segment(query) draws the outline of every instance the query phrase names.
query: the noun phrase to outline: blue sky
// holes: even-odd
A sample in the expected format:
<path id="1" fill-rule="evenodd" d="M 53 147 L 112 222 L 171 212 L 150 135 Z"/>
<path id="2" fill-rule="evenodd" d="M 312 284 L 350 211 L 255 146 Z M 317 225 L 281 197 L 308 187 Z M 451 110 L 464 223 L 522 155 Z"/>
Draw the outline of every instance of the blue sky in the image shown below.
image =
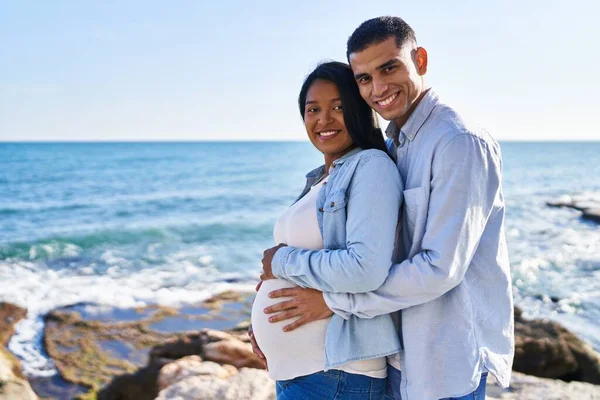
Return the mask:
<path id="1" fill-rule="evenodd" d="M 0 0 L 0 140 L 303 140 L 306 136 L 295 102 L 302 80 L 322 59 L 345 60 L 345 40 L 362 21 L 378 15 L 400 15 L 415 29 L 419 43 L 428 50 L 430 61 L 427 80 L 447 102 L 488 128 L 499 140 L 600 140 L 596 118 L 600 104 L 600 55 L 597 50 L 600 37 L 600 2 L 567 0 L 420 1 L 416 2 L 388 1 L 227 1 L 55 1 L 41 2 Z"/>

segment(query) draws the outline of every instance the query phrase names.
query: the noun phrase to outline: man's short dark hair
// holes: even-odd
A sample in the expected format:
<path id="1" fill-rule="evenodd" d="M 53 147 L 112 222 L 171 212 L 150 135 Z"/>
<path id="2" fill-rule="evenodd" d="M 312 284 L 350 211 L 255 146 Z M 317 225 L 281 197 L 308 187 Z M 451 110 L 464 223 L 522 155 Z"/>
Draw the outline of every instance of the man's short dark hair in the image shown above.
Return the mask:
<path id="1" fill-rule="evenodd" d="M 359 52 L 371 45 L 382 43 L 391 36 L 396 37 L 396 43 L 399 48 L 409 41 L 414 41 L 416 44 L 416 38 L 415 33 L 411 27 L 402 19 L 398 17 L 386 16 L 371 19 L 364 22 L 355 30 L 349 38 L 347 44 L 347 56 L 348 60 L 351 53 Z"/>

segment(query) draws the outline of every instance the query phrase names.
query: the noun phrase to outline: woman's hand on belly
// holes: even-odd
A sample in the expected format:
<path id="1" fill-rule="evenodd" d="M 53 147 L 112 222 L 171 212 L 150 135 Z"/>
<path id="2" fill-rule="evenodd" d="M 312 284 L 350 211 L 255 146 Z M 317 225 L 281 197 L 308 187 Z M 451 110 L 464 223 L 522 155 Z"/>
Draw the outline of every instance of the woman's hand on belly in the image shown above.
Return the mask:
<path id="1" fill-rule="evenodd" d="M 328 307 L 324 300 L 322 292 L 314 289 L 297 287 L 293 288 L 286 288 L 275 290 L 269 293 L 269 298 L 292 297 L 289 300 L 280 302 L 274 305 L 267 307 L 264 312 L 267 314 L 279 313 L 269 318 L 269 322 L 274 323 L 294 318 L 299 318 L 282 329 L 287 332 L 291 331 L 307 323 L 331 317 L 333 313 Z"/>
<path id="2" fill-rule="evenodd" d="M 251 343 L 253 351 L 260 359 L 265 367 L 265 368 L 268 372 L 268 366 L 266 358 L 257 343 L 254 335 L 252 325 L 250 324 L 248 328 L 248 333 Z"/>
<path id="3" fill-rule="evenodd" d="M 288 246 L 285 244 L 281 243 L 274 247 L 268 249 L 263 252 L 263 257 L 261 261 L 263 266 L 263 272 L 260 277 L 262 281 L 270 279 L 274 279 L 276 278 L 272 273 L 272 261 L 275 254 L 279 248 Z"/>

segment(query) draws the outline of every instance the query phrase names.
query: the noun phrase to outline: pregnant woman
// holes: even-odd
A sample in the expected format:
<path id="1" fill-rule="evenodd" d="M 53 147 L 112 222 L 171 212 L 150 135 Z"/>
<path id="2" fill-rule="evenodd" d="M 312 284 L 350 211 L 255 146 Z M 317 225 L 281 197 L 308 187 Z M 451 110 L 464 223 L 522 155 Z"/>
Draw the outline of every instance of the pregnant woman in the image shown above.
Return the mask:
<path id="1" fill-rule="evenodd" d="M 309 323 L 293 331 L 283 332 L 284 322 L 270 323 L 263 309 L 282 299 L 269 299 L 268 293 L 276 289 L 299 286 L 334 292 L 356 293 L 373 291 L 383 283 L 392 264 L 392 256 L 403 186 L 396 166 L 387 153 L 384 140 L 371 108 L 362 100 L 349 65 L 337 62 L 320 64 L 306 79 L 299 94 L 299 107 L 310 142 L 324 155 L 324 165 L 308 173 L 306 186 L 294 204 L 281 215 L 274 228 L 274 237 L 278 250 L 273 260 L 266 265 L 252 311 L 252 334 L 267 360 L 270 376 L 276 380 L 277 398 L 281 400 L 350 400 L 383 398 L 386 384 L 386 356 L 398 352 L 401 345 L 390 315 L 384 315 L 371 319 L 360 319 L 353 316 L 346 320 L 336 315 L 329 318 Z M 295 266 L 293 275 L 286 275 L 285 266 Z M 311 274 L 301 273 L 310 270 Z"/>

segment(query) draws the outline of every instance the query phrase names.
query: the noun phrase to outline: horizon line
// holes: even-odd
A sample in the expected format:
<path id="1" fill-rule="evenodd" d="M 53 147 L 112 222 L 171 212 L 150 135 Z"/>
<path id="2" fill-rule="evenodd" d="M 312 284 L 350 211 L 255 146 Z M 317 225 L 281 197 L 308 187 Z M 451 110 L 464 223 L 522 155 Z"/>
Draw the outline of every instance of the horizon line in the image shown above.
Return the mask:
<path id="1" fill-rule="evenodd" d="M 191 140 L 181 139 L 169 140 L 171 139 L 143 140 L 63 140 L 59 139 L 57 140 L 0 140 L 0 144 L 120 144 L 118 143 L 127 144 L 153 144 L 170 143 L 174 144 L 181 143 L 305 143 L 309 144 L 310 140 L 302 139 L 283 140 L 279 139 L 196 139 Z M 600 142 L 600 139 L 553 139 L 549 140 L 527 139 L 497 139 L 498 142 L 509 143 L 593 143 Z"/>

